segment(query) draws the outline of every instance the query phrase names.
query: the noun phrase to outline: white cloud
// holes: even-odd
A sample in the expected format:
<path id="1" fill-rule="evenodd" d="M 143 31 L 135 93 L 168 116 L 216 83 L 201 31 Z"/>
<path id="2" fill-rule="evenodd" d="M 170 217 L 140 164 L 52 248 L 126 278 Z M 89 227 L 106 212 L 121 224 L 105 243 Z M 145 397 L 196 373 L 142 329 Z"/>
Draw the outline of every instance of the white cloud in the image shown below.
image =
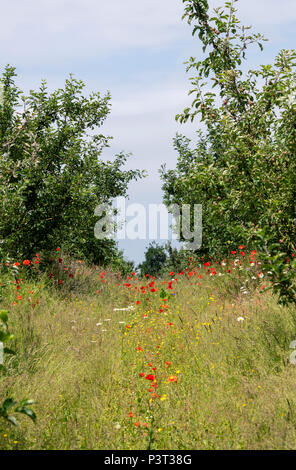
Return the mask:
<path id="1" fill-rule="evenodd" d="M 36 63 L 37 59 L 42 62 L 67 60 L 71 57 L 93 57 L 105 55 L 115 50 L 121 50 L 125 48 L 163 46 L 185 37 L 189 31 L 181 21 L 183 6 L 182 1 L 162 0 L 143 0 L 139 1 L 131 0 L 114 0 L 110 2 L 103 0 L 42 0 L 15 0 L 11 2 L 5 2 L 1 7 L 1 20 L 0 41 L 2 41 L 1 52 L 8 48 L 14 57 L 23 62 L 30 60 Z"/>
<path id="2" fill-rule="evenodd" d="M 0 54 L 5 59 L 9 56 L 9 63 L 35 66 L 43 64 L 57 66 L 64 63 L 66 66 L 74 61 L 88 61 L 122 51 L 137 48 L 162 48 L 179 41 L 190 41 L 191 29 L 181 19 L 184 9 L 182 0 L 68 0 L 14 0 L 10 2 L 2 2 L 1 9 Z M 288 24 L 296 20 L 295 0 L 282 0 L 279 7 L 279 0 L 240 0 L 237 4 L 239 15 L 244 21 L 257 27 L 264 26 L 265 31 L 270 32 L 271 26 Z M 209 0 L 210 6 L 214 7 L 225 4 L 223 0 Z"/>
<path id="3" fill-rule="evenodd" d="M 296 20 L 296 11 L 295 0 L 283 0 L 279 2 L 279 0 L 240 0 L 237 4 L 239 12 L 238 16 L 239 18 L 241 14 L 245 20 L 254 25 L 283 25 L 292 22 Z"/>

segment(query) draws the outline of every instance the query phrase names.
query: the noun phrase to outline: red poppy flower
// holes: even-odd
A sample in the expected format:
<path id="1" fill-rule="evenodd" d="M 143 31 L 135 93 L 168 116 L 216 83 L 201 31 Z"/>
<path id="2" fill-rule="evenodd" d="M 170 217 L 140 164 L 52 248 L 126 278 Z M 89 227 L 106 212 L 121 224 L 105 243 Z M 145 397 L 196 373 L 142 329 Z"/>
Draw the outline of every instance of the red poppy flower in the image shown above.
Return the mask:
<path id="1" fill-rule="evenodd" d="M 168 378 L 169 382 L 177 382 L 177 377 L 175 376 L 169 376 Z"/>
<path id="2" fill-rule="evenodd" d="M 149 374 L 144 378 L 147 380 L 154 381 L 155 380 L 155 376 L 151 374 Z"/>

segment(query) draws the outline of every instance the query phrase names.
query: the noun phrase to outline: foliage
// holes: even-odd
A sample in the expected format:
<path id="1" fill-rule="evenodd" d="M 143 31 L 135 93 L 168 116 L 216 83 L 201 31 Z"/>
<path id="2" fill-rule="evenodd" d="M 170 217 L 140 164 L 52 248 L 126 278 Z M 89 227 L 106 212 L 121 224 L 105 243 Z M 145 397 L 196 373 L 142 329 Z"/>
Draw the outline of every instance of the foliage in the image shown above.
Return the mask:
<path id="1" fill-rule="evenodd" d="M 167 258 L 167 255 L 164 247 L 160 245 L 155 242 L 151 242 L 146 250 L 145 255 L 145 260 L 137 267 L 140 271 L 142 276 L 144 276 L 147 274 L 154 276 L 159 276 L 162 269 Z"/>
<path id="2" fill-rule="evenodd" d="M 187 63 L 187 71 L 193 72 L 194 76 L 191 80 L 192 87 L 189 93 L 194 97 L 191 105 L 175 118 L 182 123 L 199 117 L 204 129 L 198 132 L 198 143 L 193 146 L 188 138 L 178 134 L 173 142 L 179 155 L 176 170 L 168 170 L 163 166 L 161 171 L 166 202 L 168 206 L 172 203 L 203 204 L 203 244 L 200 252 L 206 255 L 223 257 L 229 250 L 242 243 L 255 247 L 266 254 L 266 244 L 280 244 L 284 259 L 291 256 L 295 251 L 296 219 L 296 150 L 295 146 L 296 130 L 296 50 L 281 50 L 276 57 L 274 63 L 247 70 L 244 62 L 249 44 L 256 44 L 263 50 L 262 42 L 266 40 L 261 34 L 249 33 L 250 26 L 243 26 L 236 17 L 235 0 L 225 2 L 225 7 L 215 8 L 213 16 L 209 15 L 209 6 L 207 0 L 182 0 L 186 4 L 184 17 L 192 28 L 192 35 L 198 34 L 205 55 L 201 60 L 191 57 Z M 281 293 L 280 297 L 295 301 L 295 285 L 290 290 L 290 295 L 285 296 L 287 285 L 293 286 L 293 275 L 284 279 L 282 270 L 274 270 L 273 279 Z M 265 234 L 265 241 L 259 236 L 263 229 Z"/>
<path id="3" fill-rule="evenodd" d="M 155 242 L 149 244 L 149 246 L 145 253 L 145 261 L 138 266 L 142 276 L 144 276 L 147 274 L 154 276 L 159 276 L 164 275 L 168 272 L 174 272 L 180 273 L 188 263 L 188 252 L 182 249 L 178 249 L 172 246 L 170 242 L 168 242 L 164 245 L 160 245 Z"/>
<path id="4" fill-rule="evenodd" d="M 56 245 L 64 247 L 69 253 L 96 263 L 109 262 L 118 255 L 114 240 L 97 240 L 94 236 L 94 228 L 96 221 L 94 210 L 99 203 L 109 203 L 114 196 L 125 196 L 128 182 L 143 175 L 139 170 L 122 170 L 128 156 L 123 153 L 116 155 L 113 161 L 105 161 L 99 158 L 104 148 L 108 147 L 111 137 L 106 137 L 98 131 L 110 111 L 110 93 L 102 96 L 96 91 L 85 97 L 82 93 L 85 84 L 71 75 L 65 82 L 65 87 L 49 93 L 44 79 L 38 91 L 31 90 L 28 96 L 24 96 L 15 83 L 15 68 L 7 66 L 2 76 L 2 97 L 0 104 L 0 232 L 2 254 L 8 254 L 12 257 L 31 258 L 36 252 L 55 249 Z"/>
<path id="5" fill-rule="evenodd" d="M 17 427 L 18 423 L 14 415 L 10 414 L 9 410 L 13 407 L 15 407 L 13 411 L 15 413 L 21 413 L 31 418 L 33 422 L 36 422 L 36 415 L 32 409 L 26 405 L 33 405 L 35 401 L 26 399 L 20 401 L 19 403 L 14 401 L 12 398 L 6 398 L 0 407 L 0 417 L 4 418 L 7 421 L 11 423 Z"/>
<path id="6" fill-rule="evenodd" d="M 31 418 L 35 423 L 36 419 L 36 415 L 32 409 L 27 406 L 32 404 L 35 402 L 32 400 L 24 399 L 19 402 L 15 402 L 12 398 L 6 398 L 0 406 L 0 417 L 11 423 L 17 427 L 18 423 L 14 415 L 13 415 L 8 411 L 13 407 L 15 407 L 13 411 L 15 413 L 21 413 L 26 415 Z M 7 354 L 14 354 L 16 352 L 6 347 L 3 348 L 3 343 L 4 343 L 13 339 L 15 336 L 8 331 L 8 316 L 9 312 L 6 310 L 0 310 L 0 358 L 2 361 L 2 355 Z M 0 361 L 0 371 L 6 370 L 2 363 Z"/>

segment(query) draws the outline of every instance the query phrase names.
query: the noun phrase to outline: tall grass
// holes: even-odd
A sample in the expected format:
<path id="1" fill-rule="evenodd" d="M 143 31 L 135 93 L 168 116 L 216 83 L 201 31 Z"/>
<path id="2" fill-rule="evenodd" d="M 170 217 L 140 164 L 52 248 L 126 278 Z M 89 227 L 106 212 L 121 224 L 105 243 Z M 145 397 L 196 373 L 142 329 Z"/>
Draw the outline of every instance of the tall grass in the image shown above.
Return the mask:
<path id="1" fill-rule="evenodd" d="M 47 277 L 24 278 L 21 287 L 22 300 L 16 300 L 15 286 L 3 275 L 0 282 L 8 284 L 2 290 L 1 308 L 10 309 L 9 325 L 16 337 L 13 346 L 17 356 L 5 356 L 6 372 L 0 375 L 0 397 L 31 398 L 35 400 L 36 425 L 25 416 L 18 418 L 20 426 L 16 427 L 0 420 L 0 449 L 283 449 L 296 449 L 296 367 L 290 363 L 290 342 L 296 338 L 296 311 L 294 307 L 280 307 L 270 291 L 262 293 L 257 281 L 242 294 L 246 272 L 233 269 L 231 274 L 220 268 L 221 275 L 206 275 L 203 269 L 177 276 L 177 281 L 168 282 L 173 276 L 150 285 L 151 279 L 120 279 L 110 272 L 104 273 L 81 266 L 76 267 L 74 278 L 60 285 L 51 285 Z"/>

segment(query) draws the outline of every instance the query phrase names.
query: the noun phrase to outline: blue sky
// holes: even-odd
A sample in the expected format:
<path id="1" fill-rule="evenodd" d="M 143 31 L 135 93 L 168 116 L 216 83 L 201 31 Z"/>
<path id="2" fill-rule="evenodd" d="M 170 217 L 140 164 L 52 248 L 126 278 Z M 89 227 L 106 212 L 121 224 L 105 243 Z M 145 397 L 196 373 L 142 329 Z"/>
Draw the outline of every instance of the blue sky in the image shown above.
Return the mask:
<path id="1" fill-rule="evenodd" d="M 173 136 L 179 131 L 192 138 L 199 123 L 180 125 L 173 118 L 191 102 L 187 95 L 190 86 L 183 62 L 191 56 L 201 56 L 201 48 L 197 37 L 192 39 L 190 27 L 181 18 L 184 6 L 181 0 L 72 0 L 12 0 L 1 5 L 0 53 L 2 69 L 8 63 L 16 67 L 18 75 L 18 83 L 25 92 L 38 87 L 42 78 L 46 78 L 50 90 L 62 86 L 70 72 L 86 83 L 86 94 L 90 91 L 111 92 L 112 102 L 112 111 L 101 132 L 114 137 L 110 149 L 106 149 L 105 157 L 109 158 L 122 150 L 133 154 L 126 167 L 147 169 L 150 175 L 144 180 L 129 185 L 130 202 L 149 203 L 158 203 L 162 201 L 161 182 L 157 173 L 161 164 L 166 163 L 168 168 L 174 168 L 177 156 L 172 145 Z M 249 57 L 249 66 L 272 62 L 279 49 L 291 49 L 295 46 L 296 0 L 238 0 L 239 17 L 247 25 L 252 25 L 256 31 L 265 34 L 269 41 L 265 43 L 263 53 L 259 53 L 259 48 L 252 48 Z M 140 263 L 147 241 L 120 241 L 128 258 Z M 211 7 L 223 5 L 223 0 L 208 0 Z"/>

